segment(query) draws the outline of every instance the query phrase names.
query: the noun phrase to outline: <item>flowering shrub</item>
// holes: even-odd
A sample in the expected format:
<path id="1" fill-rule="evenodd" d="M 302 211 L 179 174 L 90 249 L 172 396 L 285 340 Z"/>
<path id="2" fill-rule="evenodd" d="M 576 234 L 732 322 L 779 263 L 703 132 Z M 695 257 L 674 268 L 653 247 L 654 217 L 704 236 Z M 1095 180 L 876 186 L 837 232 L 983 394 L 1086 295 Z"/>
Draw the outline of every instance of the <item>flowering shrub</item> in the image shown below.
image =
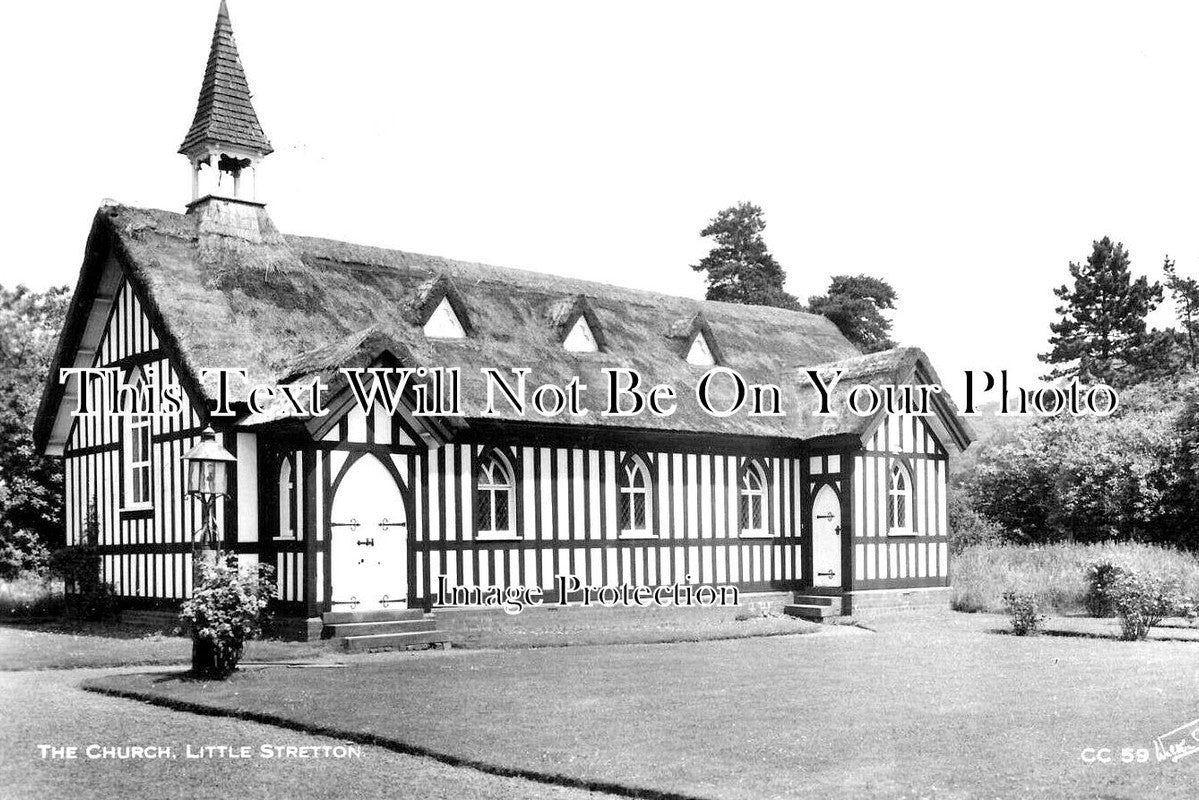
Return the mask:
<path id="1" fill-rule="evenodd" d="M 259 564 L 256 570 L 238 570 L 234 554 L 217 551 L 214 560 L 200 563 L 200 577 L 190 598 L 182 604 L 181 618 L 190 625 L 193 639 L 192 672 L 198 676 L 224 679 L 235 670 L 243 652 L 245 642 L 260 635 L 263 613 L 275 593 L 272 567 Z"/>
<path id="2" fill-rule="evenodd" d="M 1110 588 L 1119 577 L 1130 572 L 1128 568 L 1109 559 L 1101 559 L 1086 565 L 1086 592 L 1084 602 L 1087 612 L 1093 617 L 1110 617 L 1115 615 L 1116 611 L 1110 595 Z"/>
<path id="3" fill-rule="evenodd" d="M 1046 617 L 1040 611 L 1036 595 L 1030 592 L 1008 589 L 1003 596 L 1005 608 L 1011 619 L 1013 633 L 1020 636 L 1037 634 Z"/>
<path id="4" fill-rule="evenodd" d="M 1168 616 L 1194 616 L 1193 604 L 1182 593 L 1177 583 L 1167 581 L 1153 574 L 1124 571 L 1115 577 L 1107 589 L 1107 593 L 1120 620 L 1122 632 L 1121 638 L 1128 641 L 1145 639 L 1151 629 Z"/>

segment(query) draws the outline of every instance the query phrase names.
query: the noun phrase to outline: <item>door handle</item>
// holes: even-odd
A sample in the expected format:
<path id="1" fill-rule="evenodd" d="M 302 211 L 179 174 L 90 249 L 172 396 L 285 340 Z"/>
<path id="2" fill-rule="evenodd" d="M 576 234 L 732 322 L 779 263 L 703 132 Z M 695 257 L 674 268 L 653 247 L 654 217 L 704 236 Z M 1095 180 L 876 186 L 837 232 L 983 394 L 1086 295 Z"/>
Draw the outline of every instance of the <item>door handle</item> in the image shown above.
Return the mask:
<path id="1" fill-rule="evenodd" d="M 359 540 L 355 543 L 360 546 L 364 545 L 373 547 L 375 543 L 373 538 L 369 538 L 364 540 Z"/>
<path id="2" fill-rule="evenodd" d="M 838 525 L 834 527 L 834 535 L 836 535 L 840 536 L 841 534 L 841 527 L 842 526 Z"/>

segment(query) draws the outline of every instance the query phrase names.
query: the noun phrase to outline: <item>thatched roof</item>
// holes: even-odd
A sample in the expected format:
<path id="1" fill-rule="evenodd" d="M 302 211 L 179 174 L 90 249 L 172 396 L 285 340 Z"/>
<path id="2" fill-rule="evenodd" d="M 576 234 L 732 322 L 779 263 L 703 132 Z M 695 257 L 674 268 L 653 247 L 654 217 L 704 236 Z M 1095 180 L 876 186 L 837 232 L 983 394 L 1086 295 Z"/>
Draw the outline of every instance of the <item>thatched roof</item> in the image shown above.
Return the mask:
<path id="1" fill-rule="evenodd" d="M 264 155 L 273 151 L 260 124 L 251 102 L 251 94 L 235 41 L 226 3 L 222 0 L 219 9 L 207 64 L 200 91 L 195 118 L 178 152 L 186 154 L 199 144 L 209 142 L 233 147 Z"/>
<path id="2" fill-rule="evenodd" d="M 874 430 L 879 416 L 861 417 L 851 412 L 846 401 L 853 388 L 860 385 L 879 387 L 942 384 L 923 350 L 912 347 L 901 347 L 880 352 L 852 357 L 809 367 L 818 371 L 824 384 L 832 383 L 833 372 L 840 370 L 840 378 L 830 393 L 830 415 L 821 416 L 815 413 L 820 407 L 820 393 L 810 380 L 801 381 L 796 391 L 799 425 L 809 438 L 852 436 L 863 439 Z M 931 404 L 938 413 L 926 418 L 942 443 L 947 447 L 965 448 L 974 438 L 973 432 L 948 395 L 930 395 Z"/>
<path id="3" fill-rule="evenodd" d="M 466 416 L 480 410 L 486 397 L 481 367 L 531 368 L 530 389 L 547 381 L 562 384 L 577 374 L 588 387 L 585 401 L 592 411 L 585 419 L 525 417 L 529 421 L 802 439 L 829 433 L 829 422 L 814 423 L 796 411 L 797 369 L 861 356 L 825 317 L 783 309 L 687 299 L 587 281 L 307 237 L 268 235 L 261 242 L 233 241 L 199 230 L 198 216 L 109 205 L 97 214 L 88 251 L 112 250 L 161 331 L 164 344 L 181 363 L 191 390 L 212 397 L 213 385 L 201 386 L 196 377 L 204 367 L 242 367 L 256 384 L 332 373 L 339 364 L 363 364 L 384 351 L 406 365 L 461 368 Z M 712 417 L 697 406 L 691 391 L 706 369 L 688 364 L 680 338 L 702 329 L 723 365 L 738 370 L 748 381 L 783 385 L 789 414 L 783 418 Z M 661 419 L 646 414 L 616 419 L 598 414 L 605 393 L 604 367 L 634 367 L 648 383 L 672 384 L 680 394 L 677 414 Z M 449 295 L 469 316 L 469 336 L 464 340 L 428 340 L 421 330 L 432 299 Z M 563 321 L 585 313 L 603 344 L 600 353 L 569 353 L 562 347 Z M 73 363 L 70 322 L 57 364 Z M 56 413 L 51 381 L 41 417 Z M 76 297 L 72 317 L 81 314 L 86 298 Z M 86 294 L 86 267 L 77 293 Z M 43 442 L 49 423 L 38 419 Z"/>

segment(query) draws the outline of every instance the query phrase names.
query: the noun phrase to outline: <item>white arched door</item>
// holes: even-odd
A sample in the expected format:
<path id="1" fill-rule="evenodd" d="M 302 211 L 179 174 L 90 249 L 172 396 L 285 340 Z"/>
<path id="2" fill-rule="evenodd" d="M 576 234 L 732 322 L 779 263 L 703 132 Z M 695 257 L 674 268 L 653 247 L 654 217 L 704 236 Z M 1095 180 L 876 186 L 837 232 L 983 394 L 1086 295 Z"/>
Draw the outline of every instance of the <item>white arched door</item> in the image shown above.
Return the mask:
<path id="1" fill-rule="evenodd" d="M 813 503 L 812 516 L 813 545 L 813 572 L 812 585 L 816 587 L 842 587 L 841 564 L 841 511 L 839 497 L 831 485 L 825 485 L 818 492 Z"/>
<path id="2" fill-rule="evenodd" d="M 335 495 L 330 518 L 332 599 L 334 610 L 354 610 L 391 607 L 405 607 L 407 599 L 407 518 L 403 498 L 392 475 L 378 459 L 371 455 L 365 455 L 354 463 L 342 478 Z"/>

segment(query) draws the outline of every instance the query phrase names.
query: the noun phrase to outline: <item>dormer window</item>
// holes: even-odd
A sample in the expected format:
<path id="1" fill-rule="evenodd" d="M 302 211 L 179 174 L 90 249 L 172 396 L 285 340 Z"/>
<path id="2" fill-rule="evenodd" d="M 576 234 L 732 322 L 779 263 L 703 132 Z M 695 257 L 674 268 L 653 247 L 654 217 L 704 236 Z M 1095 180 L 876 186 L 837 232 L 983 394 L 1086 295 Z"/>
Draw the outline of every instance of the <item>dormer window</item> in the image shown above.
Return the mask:
<path id="1" fill-rule="evenodd" d="M 573 353 L 596 353 L 606 351 L 605 337 L 598 318 L 585 296 L 576 295 L 557 301 L 548 310 L 549 320 L 557 339 L 565 351 Z"/>
<path id="2" fill-rule="evenodd" d="M 686 358 L 687 362 L 692 365 L 708 367 L 715 366 L 716 362 L 706 339 L 702 331 L 697 333 L 692 342 Z"/>
<path id="3" fill-rule="evenodd" d="M 698 312 L 691 316 L 676 319 L 668 328 L 667 335 L 672 341 L 671 348 L 690 365 L 709 368 L 722 363 L 719 347 L 712 330 L 702 312 Z"/>
<path id="4" fill-rule="evenodd" d="M 442 339 L 464 339 L 466 335 L 465 330 L 451 304 L 448 296 L 443 296 L 424 325 L 424 333 L 427 338 Z"/>
<path id="5" fill-rule="evenodd" d="M 570 352 L 598 352 L 598 345 L 585 316 L 580 315 L 569 332 L 563 343 L 564 349 Z"/>

